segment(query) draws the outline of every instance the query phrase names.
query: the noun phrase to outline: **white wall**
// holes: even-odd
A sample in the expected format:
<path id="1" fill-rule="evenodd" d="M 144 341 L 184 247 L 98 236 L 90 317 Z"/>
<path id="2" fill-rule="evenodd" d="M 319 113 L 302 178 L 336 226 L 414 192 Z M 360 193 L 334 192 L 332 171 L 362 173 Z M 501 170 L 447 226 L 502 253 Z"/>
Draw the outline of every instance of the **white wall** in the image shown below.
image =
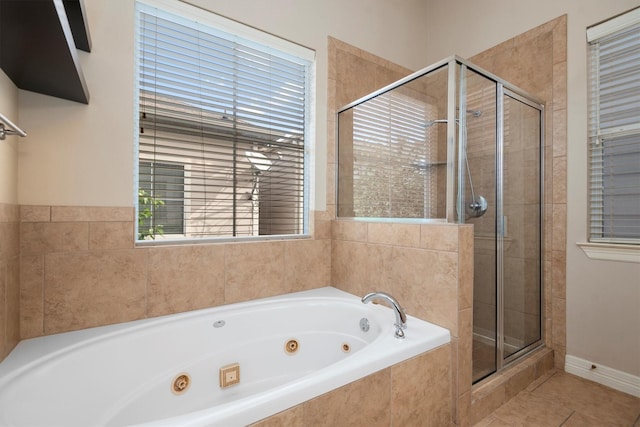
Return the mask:
<path id="1" fill-rule="evenodd" d="M 16 136 L 7 136 L 5 140 L 0 142 L 0 203 L 16 204 L 18 199 L 17 192 L 18 145 L 20 137 Z M 18 115 L 18 91 L 14 84 L 2 70 L 0 70 L 0 112 L 11 121 L 22 128 Z"/>
<path id="2" fill-rule="evenodd" d="M 639 5 L 637 0 L 618 0 L 614 1 L 586 0 L 577 1 L 567 0 L 489 0 L 481 2 L 471 2 L 464 0 L 428 0 L 428 17 L 425 23 L 428 29 L 428 52 L 426 62 L 433 62 L 443 57 L 456 53 L 463 57 L 470 57 L 499 43 L 564 14 L 568 14 L 568 192 L 567 257 L 567 354 L 640 377 L 640 264 L 589 260 L 575 242 L 585 241 L 587 225 L 587 125 L 586 27 L 595 24 Z"/>
<path id="3" fill-rule="evenodd" d="M 29 141 L 21 146 L 19 169 L 19 199 L 22 204 L 86 205 L 103 206 L 133 206 L 134 129 L 133 124 L 134 62 L 133 49 L 134 27 L 134 0 L 92 0 L 85 3 L 93 45 L 91 54 L 79 53 L 91 98 L 88 106 L 24 91 L 20 91 L 20 110 L 22 122 L 30 132 Z M 262 1 L 248 0 L 192 0 L 193 4 L 209 8 L 222 15 L 317 50 L 316 150 L 314 198 L 313 209 L 325 210 L 326 202 L 327 36 L 331 35 L 410 68 L 418 68 L 424 64 L 415 51 L 424 51 L 426 40 L 423 18 L 426 14 L 426 4 L 421 0 L 334 0 L 312 1 L 277 0 Z"/>

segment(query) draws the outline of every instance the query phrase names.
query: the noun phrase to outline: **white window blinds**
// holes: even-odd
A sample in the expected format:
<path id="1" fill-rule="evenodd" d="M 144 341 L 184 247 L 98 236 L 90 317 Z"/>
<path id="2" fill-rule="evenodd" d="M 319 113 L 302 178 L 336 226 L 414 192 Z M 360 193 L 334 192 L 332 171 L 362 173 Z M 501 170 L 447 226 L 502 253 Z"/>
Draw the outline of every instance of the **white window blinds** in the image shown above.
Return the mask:
<path id="1" fill-rule="evenodd" d="M 640 8 L 587 30 L 590 47 L 589 57 L 590 99 L 589 133 L 590 143 L 590 241 L 640 244 Z"/>
<path id="2" fill-rule="evenodd" d="M 139 225 L 146 231 L 142 238 L 196 238 L 302 234 L 306 233 L 305 168 L 305 147 L 307 143 L 310 61 L 219 30 L 206 24 L 138 3 L 139 19 L 138 86 L 139 108 L 138 175 L 139 189 L 150 195 L 145 206 L 139 197 L 139 212 L 148 207 L 152 214 Z"/>
<path id="3" fill-rule="evenodd" d="M 427 98 L 414 91 L 396 89 L 379 96 L 355 107 L 353 114 L 353 208 L 355 217 L 418 218 L 432 218 L 436 216 L 436 141 L 437 127 L 427 125 L 427 117 L 435 117 L 435 108 L 419 98 Z"/>

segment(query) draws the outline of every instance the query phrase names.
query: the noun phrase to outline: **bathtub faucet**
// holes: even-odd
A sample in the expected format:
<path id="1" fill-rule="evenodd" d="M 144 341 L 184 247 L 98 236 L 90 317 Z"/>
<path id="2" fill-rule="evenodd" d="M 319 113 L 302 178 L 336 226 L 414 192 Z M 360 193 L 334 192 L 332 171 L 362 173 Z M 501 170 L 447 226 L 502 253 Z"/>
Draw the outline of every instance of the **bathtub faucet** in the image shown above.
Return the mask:
<path id="1" fill-rule="evenodd" d="M 399 303 L 394 297 L 389 294 L 382 292 L 374 292 L 366 295 L 362 298 L 362 302 L 366 304 L 367 303 L 380 300 L 387 302 L 391 307 L 394 311 L 395 315 L 395 327 L 396 325 L 395 337 L 400 339 L 404 338 L 404 329 L 406 329 L 406 315 L 403 309 Z"/>

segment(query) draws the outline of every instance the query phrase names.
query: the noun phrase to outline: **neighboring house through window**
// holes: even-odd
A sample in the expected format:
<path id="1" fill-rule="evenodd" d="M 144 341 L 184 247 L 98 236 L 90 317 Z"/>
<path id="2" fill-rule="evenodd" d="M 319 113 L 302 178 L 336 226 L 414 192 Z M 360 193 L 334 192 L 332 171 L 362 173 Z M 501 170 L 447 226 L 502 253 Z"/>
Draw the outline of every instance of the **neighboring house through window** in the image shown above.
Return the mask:
<path id="1" fill-rule="evenodd" d="M 139 240 L 253 237 L 267 235 L 302 235 L 308 233 L 308 157 L 310 118 L 309 108 L 314 53 L 309 50 L 183 3 L 160 0 L 138 1 L 138 98 L 139 120 L 138 155 L 138 190 L 157 203 L 137 206 L 139 214 L 151 205 L 151 216 L 140 220 L 143 233 L 138 232 Z"/>

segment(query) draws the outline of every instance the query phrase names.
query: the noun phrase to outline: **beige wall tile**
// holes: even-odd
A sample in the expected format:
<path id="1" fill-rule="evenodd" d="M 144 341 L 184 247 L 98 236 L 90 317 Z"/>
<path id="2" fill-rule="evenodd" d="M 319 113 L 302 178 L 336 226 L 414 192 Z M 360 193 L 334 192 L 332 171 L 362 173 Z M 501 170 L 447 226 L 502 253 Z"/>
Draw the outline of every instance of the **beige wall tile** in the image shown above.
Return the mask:
<path id="1" fill-rule="evenodd" d="M 34 255 L 32 256 L 22 256 L 20 262 L 20 333 L 21 339 L 31 338 L 40 336 L 44 334 L 44 255 Z"/>
<path id="2" fill-rule="evenodd" d="M 367 236 L 368 242 L 388 245 L 408 247 L 420 247 L 420 225 L 415 224 L 385 223 L 368 223 Z"/>
<path id="3" fill-rule="evenodd" d="M 17 345 L 20 339 L 20 315 L 19 311 L 20 305 L 20 266 L 18 257 L 11 257 L 6 263 L 5 310 L 6 321 L 5 322 L 5 350 L 9 351 Z"/>
<path id="4" fill-rule="evenodd" d="M 557 346 L 562 347 L 566 347 L 566 300 L 561 298 L 552 297 L 552 320 L 553 324 L 552 341 L 554 348 Z"/>
<path id="5" fill-rule="evenodd" d="M 554 111 L 552 120 L 553 122 L 553 133 L 551 138 L 547 137 L 547 139 L 551 139 L 553 143 L 552 153 L 554 157 L 567 156 L 567 109 L 559 109 Z"/>
<path id="6" fill-rule="evenodd" d="M 316 211 L 312 214 L 314 214 L 313 230 L 312 231 L 314 239 L 331 239 L 331 222 L 332 218 L 327 211 Z"/>
<path id="7" fill-rule="evenodd" d="M 132 221 L 126 222 L 89 222 L 89 250 L 114 249 L 130 249 L 134 247 L 134 225 Z"/>
<path id="8" fill-rule="evenodd" d="M 458 251 L 459 240 L 458 231 L 459 226 L 452 224 L 425 224 L 420 227 L 420 247 L 426 249 L 446 251 L 454 252 Z"/>
<path id="9" fill-rule="evenodd" d="M 474 272 L 474 240 L 473 231 L 474 229 L 472 225 L 459 226 L 458 263 L 458 306 L 459 310 L 471 308 L 473 304 L 474 282 L 473 284 Z"/>
<path id="10" fill-rule="evenodd" d="M 365 242 L 367 241 L 367 231 L 368 233 L 367 223 L 360 221 L 339 220 L 332 223 L 332 240 L 343 240 Z"/>
<path id="11" fill-rule="evenodd" d="M 55 253 L 45 255 L 45 292 L 44 311 L 45 333 L 49 334 L 145 318 L 146 304 L 147 256 L 146 250 L 133 250 Z"/>
<path id="12" fill-rule="evenodd" d="M 20 245 L 22 254 L 36 254 L 85 250 L 88 248 L 88 241 L 89 227 L 87 222 L 66 222 L 64 223 L 22 223 L 20 229 Z"/>
<path id="13" fill-rule="evenodd" d="M 20 227 L 18 222 L 0 222 L 0 244 L 0 260 L 18 256 L 20 248 Z"/>
<path id="14" fill-rule="evenodd" d="M 327 240 L 291 240 L 284 243 L 284 258 L 285 288 L 298 291 L 317 288 L 331 285 L 331 241 Z"/>
<path id="15" fill-rule="evenodd" d="M 80 206 L 52 206 L 51 211 L 51 222 L 67 222 L 90 221 L 120 221 L 118 222 L 131 221 L 134 219 L 134 208 L 130 207 L 102 207 Z"/>
<path id="16" fill-rule="evenodd" d="M 471 397 L 470 413 L 470 417 L 468 421 L 468 425 L 473 425 L 484 418 L 503 404 L 506 400 L 506 385 L 502 382 L 495 386 L 486 386 L 481 389 L 474 390 Z"/>
<path id="17" fill-rule="evenodd" d="M 18 257 L 8 259 L 0 260 L 0 361 L 17 345 L 19 339 L 19 274 Z"/>
<path id="18" fill-rule="evenodd" d="M 7 266 L 5 260 L 0 260 L 0 361 L 11 351 L 7 347 L 7 335 L 6 326 L 8 322 L 7 315 L 6 297 L 7 287 Z"/>
<path id="19" fill-rule="evenodd" d="M 150 248 L 148 266 L 148 295 L 147 316 L 151 317 L 215 306 L 224 304 L 225 256 L 225 247 L 220 245 L 188 245 L 184 246 Z"/>
<path id="20" fill-rule="evenodd" d="M 567 61 L 561 61 L 553 64 L 553 106 L 554 110 L 561 110 L 567 108 Z"/>
<path id="21" fill-rule="evenodd" d="M 18 222 L 20 219 L 20 208 L 17 204 L 4 203 L 0 203 L 0 222 Z"/>
<path id="22" fill-rule="evenodd" d="M 356 295 L 362 295 L 377 290 L 391 292 L 392 286 L 391 277 L 392 247 L 388 246 L 336 240 L 332 244 L 332 268 L 331 285 Z"/>
<path id="23" fill-rule="evenodd" d="M 553 208 L 552 231 L 552 244 L 551 249 L 557 251 L 565 251 L 566 239 L 566 204 L 554 204 L 552 210 Z"/>
<path id="24" fill-rule="evenodd" d="M 431 426 L 438 427 L 448 425 L 451 420 L 450 397 L 450 361 L 451 353 L 450 345 L 446 345 L 406 361 L 391 368 L 391 413 L 392 425 L 405 426 Z"/>
<path id="25" fill-rule="evenodd" d="M 473 334 L 473 311 L 470 307 L 469 309 L 461 310 L 458 315 L 458 326 L 459 330 L 458 347 L 458 387 L 458 396 L 466 393 L 471 390 L 472 378 L 472 356 Z"/>
<path id="26" fill-rule="evenodd" d="M 0 203 L 0 362 L 12 350 L 19 341 L 20 327 L 19 311 L 20 275 L 19 254 L 20 250 L 19 237 L 19 205 L 4 203 Z"/>
<path id="27" fill-rule="evenodd" d="M 552 251 L 552 269 L 551 290 L 552 288 L 551 296 L 557 298 L 566 299 L 566 255 L 564 251 Z"/>
<path id="28" fill-rule="evenodd" d="M 226 274 L 225 283 L 225 303 L 232 303 L 281 294 L 288 292 L 284 279 L 284 242 L 240 243 L 227 245 L 225 249 L 225 270 Z"/>
<path id="29" fill-rule="evenodd" d="M 455 419 L 456 425 L 460 427 L 466 427 L 470 425 L 471 415 L 471 393 L 469 392 L 460 396 L 457 400 L 457 416 Z"/>
<path id="30" fill-rule="evenodd" d="M 298 405 L 290 409 L 279 413 L 251 425 L 251 427 L 299 427 L 304 425 L 304 405 Z"/>
<path id="31" fill-rule="evenodd" d="M 305 426 L 365 426 L 372 427 L 377 426 L 386 427 L 390 425 L 390 385 L 391 380 L 390 369 L 386 369 L 344 386 L 329 393 L 313 399 L 304 404 Z"/>
<path id="32" fill-rule="evenodd" d="M 552 32 L 553 36 L 553 60 L 554 64 L 561 62 L 565 62 L 567 58 L 567 15 L 565 14 L 558 18 L 553 21 L 554 27 Z"/>
<path id="33" fill-rule="evenodd" d="M 528 361 L 520 362 L 527 365 L 516 372 L 508 378 L 505 391 L 507 399 L 511 399 L 533 382 L 535 378 L 535 363 L 527 363 Z"/>
<path id="34" fill-rule="evenodd" d="M 431 251 L 418 249 L 393 247 L 391 270 L 391 292 L 400 302 L 408 313 L 420 318 L 442 326 L 450 330 L 453 336 L 458 336 L 457 319 L 458 308 L 457 299 L 458 276 L 457 253 Z"/>
<path id="35" fill-rule="evenodd" d="M 336 70 L 338 78 L 336 92 L 336 103 L 339 108 L 368 94 L 378 89 L 375 79 L 376 64 L 364 59 L 360 56 L 339 49 L 336 53 Z"/>
<path id="36" fill-rule="evenodd" d="M 566 156 L 560 156 L 558 157 L 553 157 L 553 170 L 552 199 L 553 203 L 558 203 L 562 204 L 567 202 L 567 160 Z"/>
<path id="37" fill-rule="evenodd" d="M 535 377 L 536 379 L 540 378 L 544 375 L 548 374 L 554 367 L 554 353 L 552 349 L 546 347 L 542 352 L 541 356 L 536 359 L 535 368 Z"/>
<path id="38" fill-rule="evenodd" d="M 6 301 L 7 287 L 7 262 L 4 260 L 0 260 L 0 360 L 5 358 L 5 357 L 11 350 L 8 346 L 7 323 L 9 323 L 8 314 L 8 309 Z"/>
<path id="39" fill-rule="evenodd" d="M 51 218 L 51 206 L 26 205 L 20 205 L 20 222 L 50 222 Z"/>

